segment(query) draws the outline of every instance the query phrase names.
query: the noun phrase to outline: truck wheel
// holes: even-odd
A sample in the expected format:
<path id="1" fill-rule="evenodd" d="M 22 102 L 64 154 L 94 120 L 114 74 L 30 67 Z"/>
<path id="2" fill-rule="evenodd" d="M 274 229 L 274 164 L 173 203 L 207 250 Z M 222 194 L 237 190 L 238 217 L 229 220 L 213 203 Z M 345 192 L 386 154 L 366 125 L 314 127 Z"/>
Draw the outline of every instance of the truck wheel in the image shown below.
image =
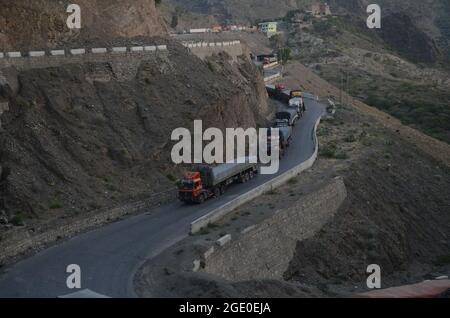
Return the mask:
<path id="1" fill-rule="evenodd" d="M 204 194 L 200 194 L 198 198 L 198 203 L 201 204 L 205 201 L 205 199 Z"/>
<path id="2" fill-rule="evenodd" d="M 214 189 L 214 195 L 216 198 L 220 197 L 221 193 L 220 189 L 217 187 Z"/>
<path id="3" fill-rule="evenodd" d="M 220 192 L 222 196 L 225 192 L 226 191 L 225 186 L 222 185 L 220 188 Z"/>

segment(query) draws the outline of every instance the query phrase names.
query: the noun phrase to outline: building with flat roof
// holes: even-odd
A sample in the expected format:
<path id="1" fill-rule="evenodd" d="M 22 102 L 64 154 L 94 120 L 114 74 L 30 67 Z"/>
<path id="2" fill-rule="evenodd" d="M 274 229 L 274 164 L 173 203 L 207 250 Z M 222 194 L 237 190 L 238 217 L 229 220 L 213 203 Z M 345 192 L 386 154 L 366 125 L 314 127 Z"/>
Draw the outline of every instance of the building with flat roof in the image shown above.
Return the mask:
<path id="1" fill-rule="evenodd" d="M 277 33 L 278 22 L 264 22 L 263 23 L 259 23 L 259 25 L 258 26 L 260 31 L 269 37 Z"/>

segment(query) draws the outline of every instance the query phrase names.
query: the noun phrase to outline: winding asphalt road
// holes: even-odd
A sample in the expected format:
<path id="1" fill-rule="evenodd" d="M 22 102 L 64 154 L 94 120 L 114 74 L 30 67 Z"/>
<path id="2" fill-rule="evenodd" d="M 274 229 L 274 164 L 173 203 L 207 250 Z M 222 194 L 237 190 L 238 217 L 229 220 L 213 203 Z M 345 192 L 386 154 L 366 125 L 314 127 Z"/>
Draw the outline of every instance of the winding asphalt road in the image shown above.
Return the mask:
<path id="1" fill-rule="evenodd" d="M 261 175 L 245 184 L 231 186 L 224 196 L 206 202 L 202 205 L 184 205 L 178 201 L 122 221 L 110 224 L 90 232 L 80 235 L 22 261 L 9 268 L 4 269 L 0 276 L 0 297 L 36 298 L 52 298 L 73 293 L 66 285 L 67 274 L 66 269 L 69 264 L 78 264 L 81 268 L 81 287 L 111 297 L 135 297 L 132 281 L 137 270 L 146 260 L 155 256 L 188 235 L 191 222 L 218 207 L 255 187 L 264 183 L 277 175 Z M 318 104 L 311 95 L 305 98 L 307 112 L 295 127 L 293 143 L 281 163 L 279 174 L 307 160 L 313 154 L 315 146 L 313 132 L 315 123 L 324 111 L 324 107 Z"/>

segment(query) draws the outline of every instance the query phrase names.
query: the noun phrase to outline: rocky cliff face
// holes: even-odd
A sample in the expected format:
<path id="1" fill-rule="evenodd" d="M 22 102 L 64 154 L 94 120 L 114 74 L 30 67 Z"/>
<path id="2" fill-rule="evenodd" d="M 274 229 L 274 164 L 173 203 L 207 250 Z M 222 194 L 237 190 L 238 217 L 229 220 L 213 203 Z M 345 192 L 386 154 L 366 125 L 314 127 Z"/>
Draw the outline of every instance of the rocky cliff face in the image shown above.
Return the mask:
<path id="1" fill-rule="evenodd" d="M 65 1 L 37 0 L 30 1 L 26 0 L 0 0 L 0 49 L 28 49 L 52 47 L 59 45 L 69 45 L 74 42 L 94 42 L 100 39 L 105 40 L 121 37 L 146 36 L 164 35 L 166 31 L 165 25 L 158 13 L 154 0 L 130 0 L 126 1 L 114 0 L 78 0 L 73 2 Z M 69 15 L 66 11 L 69 3 L 77 3 L 81 8 L 82 29 L 78 30 L 70 30 L 65 23 Z"/>

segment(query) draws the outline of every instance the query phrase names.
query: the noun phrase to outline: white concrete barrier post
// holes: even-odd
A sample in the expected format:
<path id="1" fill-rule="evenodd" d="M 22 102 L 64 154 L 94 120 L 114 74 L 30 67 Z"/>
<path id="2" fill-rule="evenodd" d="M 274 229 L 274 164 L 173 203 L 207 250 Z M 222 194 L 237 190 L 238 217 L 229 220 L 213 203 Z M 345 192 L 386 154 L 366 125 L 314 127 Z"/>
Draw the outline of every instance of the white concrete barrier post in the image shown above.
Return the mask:
<path id="1" fill-rule="evenodd" d="M 86 53 L 86 50 L 83 48 L 79 49 L 71 49 L 70 51 L 71 55 L 82 55 Z"/>
<path id="2" fill-rule="evenodd" d="M 65 50 L 51 50 L 50 53 L 51 56 L 64 56 L 65 54 Z"/>
<path id="3" fill-rule="evenodd" d="M 97 54 L 103 54 L 107 53 L 107 48 L 92 48 L 91 51 L 92 53 Z"/>
<path id="4" fill-rule="evenodd" d="M 136 53 L 142 52 L 144 51 L 144 47 L 142 46 L 133 46 L 135 47 L 131 47 L 131 52 Z"/>
<path id="5" fill-rule="evenodd" d="M 113 53 L 126 53 L 127 51 L 127 47 L 113 47 L 112 50 Z"/>
<path id="6" fill-rule="evenodd" d="M 41 57 L 45 56 L 45 51 L 30 51 L 29 54 L 30 57 Z"/>
<path id="7" fill-rule="evenodd" d="M 18 58 L 22 57 L 22 56 L 21 52 L 7 52 L 7 57 L 10 58 Z"/>
<path id="8" fill-rule="evenodd" d="M 230 242 L 232 238 L 230 234 L 228 234 L 220 238 L 216 241 L 216 244 L 221 247 L 225 246 L 226 244 Z"/>

